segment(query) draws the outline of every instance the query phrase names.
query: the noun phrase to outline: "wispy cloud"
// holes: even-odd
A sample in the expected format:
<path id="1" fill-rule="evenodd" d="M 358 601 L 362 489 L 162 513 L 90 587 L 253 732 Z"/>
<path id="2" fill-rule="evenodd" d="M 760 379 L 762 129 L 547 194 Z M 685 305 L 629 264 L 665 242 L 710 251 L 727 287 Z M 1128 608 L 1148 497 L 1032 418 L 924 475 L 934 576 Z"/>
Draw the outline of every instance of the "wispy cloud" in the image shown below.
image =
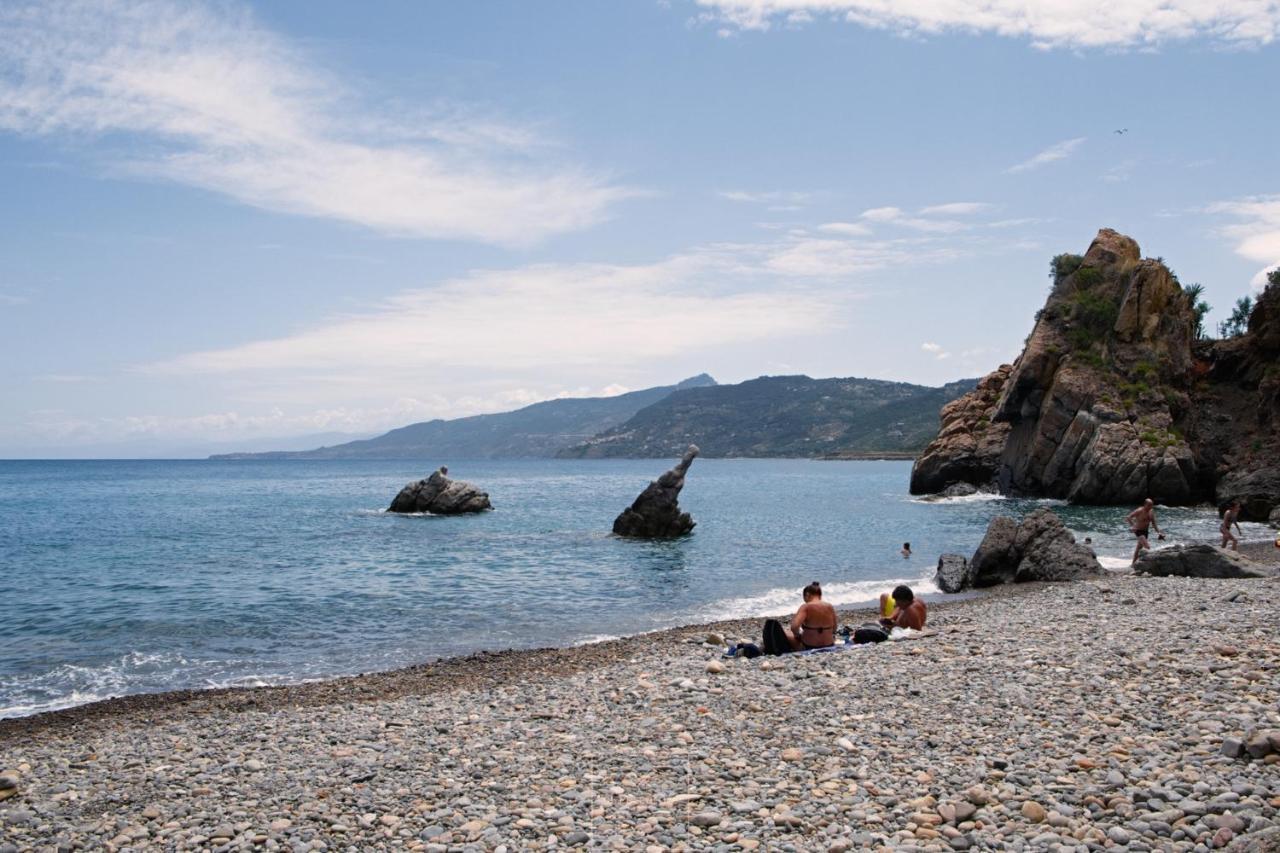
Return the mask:
<path id="1" fill-rule="evenodd" d="M 284 372 L 357 375 L 403 372 L 420 383 L 423 369 L 478 368 L 495 371 L 623 363 L 663 357 L 740 342 L 804 333 L 827 326 L 836 296 L 798 287 L 761 287 L 757 279 L 765 269 L 735 246 L 722 246 L 646 265 L 578 264 L 543 264 L 502 271 L 485 271 L 402 294 L 362 314 L 340 317 L 298 334 L 225 349 L 192 353 L 148 368 L 149 372 L 171 374 Z"/>
<path id="2" fill-rule="evenodd" d="M 933 355 L 938 360 L 946 360 L 951 358 L 951 353 L 947 351 L 940 345 L 934 342 L 926 342 L 921 345 L 922 350 Z"/>
<path id="3" fill-rule="evenodd" d="M 1220 228 L 1222 235 L 1234 241 L 1236 253 L 1254 262 L 1265 265 L 1254 275 L 1251 283 L 1255 289 L 1261 289 L 1266 283 L 1267 275 L 1270 270 L 1280 266 L 1280 195 L 1264 195 L 1215 203 L 1209 206 L 1208 213 L 1229 216 L 1237 221 Z"/>
<path id="4" fill-rule="evenodd" d="M 702 16 L 720 28 L 721 35 L 736 30 L 768 30 L 776 24 L 795 27 L 821 15 L 866 27 L 913 35 L 930 35 L 950 32 L 987 33 L 1028 40 L 1037 48 L 1148 48 L 1168 42 L 1201 39 L 1232 46 L 1249 47 L 1271 44 L 1280 34 L 1280 5 L 1262 0 L 1228 3 L 1207 3 L 1200 0 L 1114 0 L 1106 3 L 1078 0 L 1051 2 L 1032 0 L 900 0 L 890 3 L 879 0 L 696 0 L 709 11 Z"/>
<path id="5" fill-rule="evenodd" d="M 927 206 L 921 209 L 920 213 L 927 216 L 938 215 L 946 216 L 973 215 L 991 210 L 995 205 L 983 202 L 951 202 L 942 204 Z"/>
<path id="6" fill-rule="evenodd" d="M 30 302 L 29 298 L 19 295 L 0 292 L 0 305 L 13 306 L 25 305 Z"/>
<path id="7" fill-rule="evenodd" d="M 810 202 L 816 197 L 818 193 L 799 191 L 762 191 L 729 190 L 717 192 L 720 197 L 733 202 L 755 204 L 767 204 L 773 209 L 786 209 L 790 210 L 799 209 L 804 205 Z"/>
<path id="8" fill-rule="evenodd" d="M 371 104 L 374 98 L 347 88 L 341 80 L 287 41 L 267 30 L 247 10 L 223 3 L 212 6 L 166 0 L 74 1 L 55 3 L 8 4 L 0 8 L 0 129 L 26 135 L 57 136 L 71 143 L 94 138 L 108 148 L 107 165 L 114 174 L 159 178 L 213 191 L 263 209 L 354 223 L 386 234 L 522 245 L 597 223 L 607 216 L 609 206 L 632 193 L 577 167 L 546 163 L 531 155 L 535 134 L 462 108 Z"/>
<path id="9" fill-rule="evenodd" d="M 1029 159 L 1009 167 L 1006 171 L 1010 173 L 1017 173 L 1027 171 L 1068 158 L 1086 141 L 1087 137 L 1078 137 L 1056 143 L 1042 150 Z"/>
<path id="10" fill-rule="evenodd" d="M 863 223 L 849 222 L 831 222 L 818 225 L 817 231 L 844 236 L 863 236 L 868 235 L 873 231 L 870 227 Z"/>

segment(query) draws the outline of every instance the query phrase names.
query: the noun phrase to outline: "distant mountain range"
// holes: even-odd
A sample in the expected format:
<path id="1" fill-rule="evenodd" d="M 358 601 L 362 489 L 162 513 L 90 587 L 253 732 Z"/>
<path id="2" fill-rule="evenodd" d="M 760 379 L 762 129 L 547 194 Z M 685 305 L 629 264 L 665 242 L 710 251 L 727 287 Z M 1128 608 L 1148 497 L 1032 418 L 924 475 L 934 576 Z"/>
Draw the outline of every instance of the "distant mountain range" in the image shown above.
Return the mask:
<path id="1" fill-rule="evenodd" d="M 657 387 L 611 397 L 548 400 L 510 412 L 412 424 L 373 438 L 302 451 L 219 454 L 213 459 L 349 459 L 428 459 L 432 464 L 457 459 L 520 458 L 678 457 L 690 443 L 697 443 L 706 457 L 798 457 L 914 454 L 937 435 L 940 407 L 973 388 L 976 380 L 961 380 L 939 388 L 860 378 L 813 379 L 806 376 L 763 377 L 734 385 L 719 385 L 705 373 L 675 385 Z"/>
<path id="2" fill-rule="evenodd" d="M 940 407 L 974 388 L 977 380 L 961 380 L 939 388 L 896 382 L 854 378 L 813 379 L 806 376 L 763 377 L 734 385 L 686 389 L 671 394 L 645 408 L 624 423 L 556 454 L 563 458 L 642 457 L 677 457 L 690 443 L 697 444 L 704 455 L 712 457 L 796 457 L 912 454 L 937 436 Z"/>
<path id="3" fill-rule="evenodd" d="M 283 458 L 328 459 L 364 458 L 393 459 L 429 457 L 433 460 L 508 458 L 550 458 L 563 448 L 580 443 L 627 420 L 639 411 L 678 390 L 714 386 L 716 381 L 705 373 L 672 385 L 651 388 L 609 397 L 554 399 L 533 404 L 511 412 L 473 416 L 450 420 L 439 419 L 408 425 L 373 438 L 302 451 L 274 451 L 262 453 L 235 453 L 215 455 L 211 459 L 278 459 Z"/>

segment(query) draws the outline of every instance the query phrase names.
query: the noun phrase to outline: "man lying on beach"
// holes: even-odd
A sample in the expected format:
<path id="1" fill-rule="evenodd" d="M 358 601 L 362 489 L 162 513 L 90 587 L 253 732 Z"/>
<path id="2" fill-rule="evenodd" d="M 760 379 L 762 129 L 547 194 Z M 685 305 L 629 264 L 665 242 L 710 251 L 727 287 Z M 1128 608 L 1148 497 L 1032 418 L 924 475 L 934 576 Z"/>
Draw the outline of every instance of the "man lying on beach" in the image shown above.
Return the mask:
<path id="1" fill-rule="evenodd" d="M 903 584 L 894 589 L 891 595 L 895 606 L 890 617 L 880 619 L 880 623 L 887 629 L 891 629 L 895 627 L 923 630 L 927 617 L 927 609 L 924 602 L 916 599 L 911 589 Z M 881 613 L 886 612 L 889 594 L 881 594 Z"/>
<path id="2" fill-rule="evenodd" d="M 822 592 L 819 582 L 814 581 L 803 589 L 802 594 L 804 602 L 793 617 L 789 627 L 782 627 L 777 620 L 767 620 L 764 629 L 765 654 L 781 654 L 786 652 L 833 646 L 838 621 L 835 609 L 822 600 Z"/>
<path id="3" fill-rule="evenodd" d="M 1126 518 L 1137 540 L 1132 562 L 1135 566 L 1142 551 L 1150 549 L 1148 538 L 1150 529 L 1155 529 L 1158 535 L 1159 540 L 1164 540 L 1165 536 L 1160 530 L 1156 521 L 1154 501 L 1148 497 L 1142 505 L 1129 514 Z"/>

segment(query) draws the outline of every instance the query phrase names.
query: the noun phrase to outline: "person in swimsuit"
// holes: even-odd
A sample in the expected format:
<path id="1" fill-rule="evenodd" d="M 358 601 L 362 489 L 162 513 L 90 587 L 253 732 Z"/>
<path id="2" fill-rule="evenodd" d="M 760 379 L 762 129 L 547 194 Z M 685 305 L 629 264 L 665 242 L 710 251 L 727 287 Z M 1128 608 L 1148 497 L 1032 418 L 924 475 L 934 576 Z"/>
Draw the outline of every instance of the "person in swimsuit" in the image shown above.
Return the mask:
<path id="1" fill-rule="evenodd" d="M 1228 506 L 1223 516 L 1220 531 L 1222 535 L 1222 541 L 1221 546 L 1225 548 L 1230 546 L 1232 550 L 1238 551 L 1238 540 L 1231 532 L 1232 524 L 1242 534 L 1238 520 L 1238 516 L 1241 509 L 1241 504 L 1237 499 Z"/>
<path id="2" fill-rule="evenodd" d="M 913 590 L 904 585 L 900 585 L 893 590 L 892 597 L 895 606 L 892 617 L 880 619 L 881 625 L 888 630 L 897 627 L 923 630 L 927 617 L 927 608 L 923 602 L 914 598 Z M 888 594 L 881 594 L 881 613 L 885 612 Z"/>
<path id="3" fill-rule="evenodd" d="M 822 592 L 819 582 L 814 581 L 803 589 L 802 593 L 804 602 L 790 622 L 790 627 L 784 629 L 794 651 L 832 646 L 838 621 L 835 609 L 829 604 L 822 600 Z"/>
<path id="4" fill-rule="evenodd" d="M 910 558 L 911 554 L 911 547 L 909 542 L 904 542 L 903 546 L 900 553 L 905 558 Z"/>
<path id="5" fill-rule="evenodd" d="M 1148 538 L 1150 529 L 1155 529 L 1158 535 L 1159 540 L 1164 540 L 1165 536 L 1159 529 L 1156 519 L 1154 501 L 1148 497 L 1142 505 L 1125 517 L 1137 539 L 1132 564 L 1136 564 L 1141 552 L 1150 548 Z"/>

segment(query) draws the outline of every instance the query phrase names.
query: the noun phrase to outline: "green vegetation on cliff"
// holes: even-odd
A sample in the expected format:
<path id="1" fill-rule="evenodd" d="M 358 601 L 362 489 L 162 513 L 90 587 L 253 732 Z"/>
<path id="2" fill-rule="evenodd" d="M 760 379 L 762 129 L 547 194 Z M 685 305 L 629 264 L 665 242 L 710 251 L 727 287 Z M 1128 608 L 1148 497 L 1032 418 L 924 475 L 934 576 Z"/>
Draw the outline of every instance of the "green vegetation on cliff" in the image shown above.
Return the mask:
<path id="1" fill-rule="evenodd" d="M 810 457 L 843 453 L 911 452 L 922 448 L 937 434 L 939 408 L 973 388 L 975 380 L 963 380 L 938 388 L 878 380 L 851 378 L 813 379 L 806 376 L 763 377 L 738 384 L 681 390 L 642 410 L 625 423 L 557 455 L 568 458 L 627 457 L 664 457 L 678 455 L 691 443 L 698 445 L 704 455 L 715 457 Z"/>

